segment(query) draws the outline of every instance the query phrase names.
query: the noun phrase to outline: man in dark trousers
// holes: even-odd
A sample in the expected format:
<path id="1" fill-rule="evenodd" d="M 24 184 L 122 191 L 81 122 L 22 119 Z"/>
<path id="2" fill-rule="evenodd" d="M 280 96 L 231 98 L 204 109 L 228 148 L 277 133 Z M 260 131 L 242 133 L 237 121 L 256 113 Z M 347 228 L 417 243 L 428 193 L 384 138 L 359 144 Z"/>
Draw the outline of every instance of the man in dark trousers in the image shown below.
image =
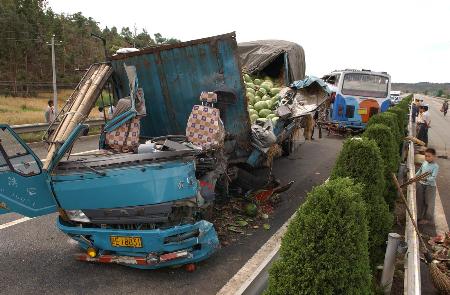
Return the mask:
<path id="1" fill-rule="evenodd" d="M 449 108 L 448 101 L 449 100 L 445 100 L 443 103 L 441 110 L 444 114 L 444 118 L 445 117 L 448 111 L 448 106 Z"/>

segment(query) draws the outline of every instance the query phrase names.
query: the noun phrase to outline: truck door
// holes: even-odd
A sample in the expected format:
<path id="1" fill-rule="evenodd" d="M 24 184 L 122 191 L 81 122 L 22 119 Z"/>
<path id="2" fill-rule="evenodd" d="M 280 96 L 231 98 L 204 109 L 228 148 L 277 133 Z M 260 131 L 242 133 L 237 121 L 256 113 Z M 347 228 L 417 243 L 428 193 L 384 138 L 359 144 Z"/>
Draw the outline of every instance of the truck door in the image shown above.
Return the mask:
<path id="1" fill-rule="evenodd" d="M 56 204 L 50 186 L 48 174 L 42 170 L 42 163 L 39 159 L 33 152 L 8 125 L 0 124 L 0 214 L 15 212 L 30 217 L 35 217 L 51 213 L 56 211 Z"/>

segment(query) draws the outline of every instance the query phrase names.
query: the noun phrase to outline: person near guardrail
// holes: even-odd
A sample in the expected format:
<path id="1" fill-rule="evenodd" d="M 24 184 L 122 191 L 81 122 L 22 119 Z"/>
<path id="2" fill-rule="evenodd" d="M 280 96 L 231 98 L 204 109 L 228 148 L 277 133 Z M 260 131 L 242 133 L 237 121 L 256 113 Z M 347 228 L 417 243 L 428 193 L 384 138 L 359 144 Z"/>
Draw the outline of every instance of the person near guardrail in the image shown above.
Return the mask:
<path id="1" fill-rule="evenodd" d="M 425 179 L 418 182 L 416 189 L 416 197 L 418 213 L 418 224 L 425 224 L 432 223 L 434 219 L 434 212 L 436 193 L 436 179 L 439 169 L 439 165 L 435 162 L 436 154 L 435 149 L 431 148 L 427 148 L 425 152 L 425 160 L 420 168 L 415 175 L 418 176 L 429 171 L 432 174 Z"/>
<path id="2" fill-rule="evenodd" d="M 428 129 L 430 128 L 431 124 L 429 113 L 426 106 L 422 105 L 419 108 L 419 113 L 417 117 L 417 124 L 416 126 L 417 138 L 425 143 L 425 146 L 429 145 L 428 144 Z"/>
<path id="3" fill-rule="evenodd" d="M 411 107 L 412 117 L 412 122 L 414 123 L 416 122 L 416 118 L 418 114 L 419 105 L 419 101 L 418 100 L 414 100 Z"/>
<path id="4" fill-rule="evenodd" d="M 48 105 L 46 109 L 44 114 L 45 116 L 46 123 L 51 124 L 49 123 L 53 122 L 56 117 L 55 109 L 54 108 L 54 104 L 52 100 L 48 100 Z"/>

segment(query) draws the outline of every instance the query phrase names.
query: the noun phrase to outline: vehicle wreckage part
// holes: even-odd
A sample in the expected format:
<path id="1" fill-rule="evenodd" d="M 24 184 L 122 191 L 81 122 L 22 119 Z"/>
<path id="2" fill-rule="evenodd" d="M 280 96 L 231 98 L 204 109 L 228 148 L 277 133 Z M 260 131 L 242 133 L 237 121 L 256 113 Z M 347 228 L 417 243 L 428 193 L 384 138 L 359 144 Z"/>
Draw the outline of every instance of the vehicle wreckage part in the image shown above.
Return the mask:
<path id="1" fill-rule="evenodd" d="M 80 247 L 86 251 L 90 247 L 98 250 L 98 256 L 94 258 L 85 253 L 77 255 L 77 259 L 87 261 L 109 263 L 117 263 L 139 268 L 153 269 L 175 265 L 180 265 L 197 262 L 207 258 L 219 248 L 219 241 L 215 230 L 212 224 L 206 221 L 202 220 L 193 224 L 189 224 L 171 227 L 166 229 L 142 230 L 126 230 L 106 228 L 95 228 L 81 227 L 70 224 L 58 219 L 58 228 L 78 242 Z M 111 236 L 116 237 L 137 237 L 141 239 L 142 243 L 142 248 L 132 247 L 114 247 L 111 243 Z M 89 237 L 89 244 L 81 237 Z"/>

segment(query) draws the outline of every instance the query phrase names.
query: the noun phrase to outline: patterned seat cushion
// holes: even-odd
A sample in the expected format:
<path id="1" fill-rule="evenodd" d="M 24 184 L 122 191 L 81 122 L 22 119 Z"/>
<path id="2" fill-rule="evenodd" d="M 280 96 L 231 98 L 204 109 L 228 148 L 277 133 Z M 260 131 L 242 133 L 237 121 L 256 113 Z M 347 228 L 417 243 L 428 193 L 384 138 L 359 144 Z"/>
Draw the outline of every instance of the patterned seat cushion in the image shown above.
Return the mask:
<path id="1" fill-rule="evenodd" d="M 118 152 L 128 152 L 133 151 L 133 152 L 137 151 L 137 147 L 139 146 L 140 124 L 140 120 L 136 117 L 125 123 L 118 128 L 106 134 L 105 142 L 107 146 L 114 150 Z"/>
<path id="2" fill-rule="evenodd" d="M 224 129 L 223 124 L 220 118 L 220 113 L 219 109 L 207 106 L 198 105 L 194 105 L 194 106 L 188 120 L 186 131 L 186 135 L 189 141 L 194 144 L 201 147 L 206 149 L 215 146 L 222 146 L 224 139 Z"/>

